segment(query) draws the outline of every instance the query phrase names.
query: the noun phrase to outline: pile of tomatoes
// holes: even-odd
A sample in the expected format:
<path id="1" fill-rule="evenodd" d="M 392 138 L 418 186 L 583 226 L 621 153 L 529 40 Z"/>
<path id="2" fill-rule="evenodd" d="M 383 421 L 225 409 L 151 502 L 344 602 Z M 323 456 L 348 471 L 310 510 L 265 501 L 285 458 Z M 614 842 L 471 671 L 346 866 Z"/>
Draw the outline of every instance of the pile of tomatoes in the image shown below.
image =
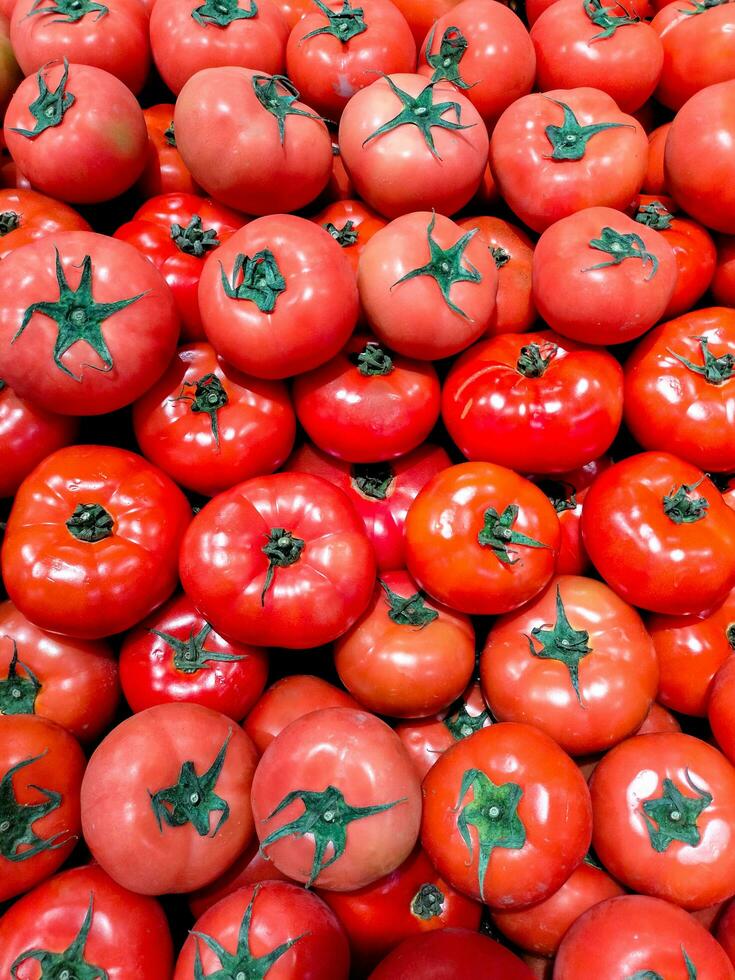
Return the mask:
<path id="1" fill-rule="evenodd" d="M 488 0 L 0 0 L 0 573 L 0 979 L 14 980 L 735 980 L 735 1 L 706 0 L 527 0 L 525 7 Z"/>

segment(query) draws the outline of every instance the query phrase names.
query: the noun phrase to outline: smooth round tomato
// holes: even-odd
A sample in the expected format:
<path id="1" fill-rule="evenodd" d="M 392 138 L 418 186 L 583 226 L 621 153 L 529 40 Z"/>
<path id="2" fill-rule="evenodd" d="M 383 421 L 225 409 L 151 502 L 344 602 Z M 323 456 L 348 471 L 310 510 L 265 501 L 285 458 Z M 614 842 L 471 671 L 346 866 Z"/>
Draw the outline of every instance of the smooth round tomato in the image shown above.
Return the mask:
<path id="1" fill-rule="evenodd" d="M 143 454 L 184 487 L 207 496 L 221 492 L 248 478 L 273 471 L 283 464 L 293 445 L 296 423 L 291 401 L 284 383 L 248 377 L 232 367 L 207 343 L 201 342 L 179 348 L 168 370 L 133 406 L 133 421 L 136 438 Z"/>
<path id="2" fill-rule="evenodd" d="M 178 151 L 173 124 L 174 112 L 174 104 L 155 104 L 143 110 L 148 136 L 147 152 L 145 166 L 137 185 L 141 195 L 145 199 L 167 193 L 193 194 L 198 193 L 199 188 L 192 178 Z"/>
<path id="3" fill-rule="evenodd" d="M 485 935 L 462 928 L 446 928 L 406 939 L 387 956 L 370 975 L 369 980 L 410 980 L 419 976 L 424 980 L 452 980 L 457 977 L 474 974 L 481 970 L 488 977 L 501 977 L 505 980 L 532 980 L 533 976 L 521 960 L 507 949 Z"/>
<path id="4" fill-rule="evenodd" d="M 273 865 L 259 850 L 257 839 L 251 843 L 224 873 L 208 885 L 191 893 L 187 897 L 189 907 L 193 915 L 198 918 L 206 911 L 224 898 L 246 885 L 253 884 L 263 881 L 291 881 L 288 877 L 280 873 Z"/>
<path id="5" fill-rule="evenodd" d="M 252 222 L 229 238 L 205 263 L 199 285 L 199 305 L 205 331 L 214 348 L 234 367 L 257 377 L 280 379 L 310 370 L 333 358 L 351 336 L 358 317 L 358 296 L 353 267 L 329 232 L 298 216 L 273 214 Z"/>
<path id="6" fill-rule="evenodd" d="M 717 243 L 717 263 L 715 273 L 711 285 L 711 291 L 716 301 L 725 306 L 735 307 L 735 237 L 727 236 L 718 236 Z"/>
<path id="7" fill-rule="evenodd" d="M 551 738 L 529 725 L 506 723 L 489 726 L 456 743 L 441 756 L 425 778 L 422 787 L 423 796 L 422 845 L 436 868 L 455 888 L 495 909 L 521 908 L 542 900 L 557 891 L 584 857 L 590 843 L 592 815 L 588 789 L 581 771 Z"/>
<path id="8" fill-rule="evenodd" d="M 351 891 L 368 885 L 400 866 L 416 845 L 421 814 L 420 782 L 397 735 L 383 722 L 368 713 L 347 708 L 330 708 L 310 713 L 289 724 L 265 750 L 253 780 L 252 807 L 261 850 L 284 873 L 295 880 L 328 890 Z"/>
<path id="9" fill-rule="evenodd" d="M 707 710 L 708 719 L 715 739 L 722 750 L 731 762 L 735 762 L 735 726 L 733 722 L 733 709 L 735 705 L 735 676 L 734 672 L 735 658 L 728 657 L 716 673 L 709 691 Z"/>
<path id="10" fill-rule="evenodd" d="M 4 901 L 28 890 L 55 872 L 69 856 L 78 840 L 80 829 L 80 788 L 85 765 L 84 755 L 76 739 L 60 726 L 42 717 L 29 715 L 6 715 L 0 712 L 0 901 Z M 0 942 L 0 957 L 6 948 Z"/>
<path id="11" fill-rule="evenodd" d="M 664 172 L 664 155 L 666 140 L 672 123 L 666 123 L 653 130 L 649 135 L 648 165 L 641 191 L 651 195 L 663 195 L 667 194 Z"/>
<path id="12" fill-rule="evenodd" d="M 311 219 L 327 231 L 337 241 L 352 264 L 353 270 L 357 273 L 358 263 L 367 242 L 380 230 L 386 226 L 386 221 L 361 201 L 347 198 L 335 201 L 322 210 Z"/>
<path id="13" fill-rule="evenodd" d="M 413 32 L 417 45 L 421 44 L 431 26 L 442 16 L 458 5 L 461 0 L 394 0 L 395 5 L 403 13 Z"/>
<path id="14" fill-rule="evenodd" d="M 668 711 L 656 702 L 653 702 L 645 720 L 636 733 L 639 735 L 655 733 L 662 733 L 681 732 L 681 727 L 675 716 Z"/>
<path id="15" fill-rule="evenodd" d="M 275 0 L 276 5 L 282 13 L 287 23 L 289 28 L 293 28 L 306 13 L 312 11 L 312 0 Z"/>
<path id="16" fill-rule="evenodd" d="M 693 614 L 712 607 L 725 598 L 735 584 L 735 512 L 722 500 L 722 495 L 701 470 L 668 453 L 650 452 L 632 456 L 602 473 L 588 491 L 582 515 L 582 531 L 584 544 L 597 571 L 617 593 L 629 603 L 651 611 L 672 614 Z"/>
<path id="17" fill-rule="evenodd" d="M 185 496 L 166 475 L 134 453 L 112 447 L 88 445 L 63 448 L 47 457 L 22 484 L 9 517 L 2 550 L 2 574 L 8 594 L 20 611 L 41 629 L 89 639 L 104 637 L 132 627 L 170 595 L 175 586 L 179 546 L 192 514 Z"/>
<path id="18" fill-rule="evenodd" d="M 90 224 L 68 205 L 28 189 L 9 189 L 0 190 L 0 259 L 4 259 L 11 252 L 21 246 L 61 231 L 90 231 Z"/>

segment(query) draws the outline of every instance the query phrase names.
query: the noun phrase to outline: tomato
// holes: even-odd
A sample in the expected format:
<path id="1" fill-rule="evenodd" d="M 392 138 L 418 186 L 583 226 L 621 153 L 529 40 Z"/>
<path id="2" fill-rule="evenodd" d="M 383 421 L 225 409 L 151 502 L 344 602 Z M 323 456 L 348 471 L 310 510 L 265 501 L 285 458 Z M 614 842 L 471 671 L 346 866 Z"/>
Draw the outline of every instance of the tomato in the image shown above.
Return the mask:
<path id="1" fill-rule="evenodd" d="M 288 877 L 280 873 L 260 851 L 257 840 L 252 842 L 223 874 L 203 888 L 191 893 L 187 896 L 189 907 L 193 915 L 198 918 L 210 908 L 245 885 L 254 884 L 263 881 L 291 881 Z"/>
<path id="2" fill-rule="evenodd" d="M 311 219 L 327 231 L 340 244 L 351 263 L 356 274 L 359 260 L 368 241 L 380 230 L 385 227 L 386 221 L 360 201 L 349 199 L 335 200 Z"/>
<path id="3" fill-rule="evenodd" d="M 505 109 L 519 98 L 529 93 L 533 87 L 536 65 L 534 50 L 523 22 L 507 5 L 490 0 L 465 0 L 434 22 L 422 45 L 419 71 L 434 82 L 445 81 L 454 84 L 472 103 L 490 129 Z"/>
<path id="4" fill-rule="evenodd" d="M 322 196 L 324 201 L 329 202 L 352 199 L 356 197 L 356 192 L 353 184 L 345 169 L 337 142 L 332 142 L 332 167 L 328 182 Z"/>
<path id="5" fill-rule="evenodd" d="M 711 229 L 729 234 L 735 234 L 735 185 L 731 179 L 735 162 L 735 79 L 711 86 L 697 93 L 680 109 L 672 123 L 666 142 L 664 165 L 666 183 L 671 194 L 682 209 L 693 218 Z"/>
<path id="6" fill-rule="evenodd" d="M 266 646 L 281 646 L 300 649 L 328 643 L 346 631 L 366 608 L 374 587 L 375 557 L 360 518 L 344 494 L 323 479 L 306 474 L 282 473 L 248 480 L 211 500 L 194 519 L 181 547 L 180 574 L 185 591 L 213 628 L 229 639 Z"/>
<path id="7" fill-rule="evenodd" d="M 206 335 L 215 348 L 235 368 L 258 377 L 279 379 L 308 371 L 332 359 L 347 341 L 357 323 L 358 297 L 352 265 L 331 235 L 308 220 L 291 215 L 271 215 L 252 222 L 236 233 L 207 260 L 200 278 L 199 305 Z"/>
<path id="8" fill-rule="evenodd" d="M 735 965 L 735 902 L 731 901 L 725 908 L 723 913 L 718 922 L 715 934 L 716 938 L 727 954 L 731 962 Z"/>
<path id="9" fill-rule="evenodd" d="M 199 191 L 180 155 L 177 147 L 173 123 L 174 104 L 158 104 L 143 110 L 148 136 L 147 152 L 145 165 L 137 186 L 142 197 L 146 199 L 156 195 L 172 193 L 193 194 Z"/>
<path id="10" fill-rule="evenodd" d="M 19 68 L 10 38 L 10 25 L 4 9 L 0 13 L 0 110 L 3 114 L 13 93 L 22 79 L 23 73 Z"/>
<path id="11" fill-rule="evenodd" d="M 630 603 L 651 611 L 677 615 L 698 613 L 722 601 L 735 584 L 735 514 L 709 479 L 697 468 L 668 453 L 650 452 L 636 455 L 616 464 L 600 475 L 588 492 L 582 516 L 582 531 L 584 544 L 597 571 L 620 596 Z"/>
<path id="12" fill-rule="evenodd" d="M 266 881 L 241 888 L 208 910 L 198 919 L 177 960 L 174 980 L 199 980 L 205 976 L 268 976 L 276 980 L 298 980 L 307 976 L 312 980 L 348 980 L 350 955 L 344 931 L 338 919 L 319 897 L 291 883 L 276 881 Z"/>
<path id="13" fill-rule="evenodd" d="M 580 770 L 553 740 L 532 726 L 504 723 L 482 729 L 448 749 L 425 777 L 422 788 L 424 803 L 421 843 L 438 872 L 457 889 L 495 909 L 519 908 L 541 901 L 557 891 L 584 857 L 590 842 L 592 816 L 588 790 Z"/>
<path id="14" fill-rule="evenodd" d="M 117 661 L 107 644 L 99 641 L 78 640 L 46 632 L 33 625 L 9 600 L 0 604 L 0 715 L 35 714 L 61 725 L 77 738 L 84 741 L 94 740 L 108 727 L 117 709 L 120 692 Z"/>
<path id="15" fill-rule="evenodd" d="M 198 306 L 197 290 L 205 258 L 236 231 L 245 224 L 245 216 L 196 195 L 175 193 L 157 196 L 147 202 L 136 212 L 131 221 L 124 224 L 116 231 L 114 237 L 129 243 L 151 260 L 164 277 L 172 292 L 185 337 L 198 340 L 205 338 Z"/>
<path id="16" fill-rule="evenodd" d="M 450 927 L 458 927 L 476 931 L 480 925 L 481 905 L 463 895 L 441 878 L 422 849 L 417 849 L 394 872 L 361 889 L 346 893 L 324 891 L 320 894 L 336 914 L 347 932 L 353 956 L 353 964 L 366 972 L 403 940 L 416 935 Z"/>
<path id="17" fill-rule="evenodd" d="M 291 31 L 286 51 L 287 74 L 297 88 L 302 92 L 307 103 L 324 116 L 337 120 L 353 93 L 375 82 L 375 74 L 411 73 L 416 68 L 416 46 L 410 29 L 403 14 L 388 0 L 362 0 L 356 7 L 348 0 L 320 0 L 317 10 L 309 10 Z"/>
<path id="18" fill-rule="evenodd" d="M 471 102 L 449 82 L 431 83 L 421 74 L 399 73 L 383 77 L 357 92 L 349 101 L 342 115 L 339 128 L 339 145 L 344 164 L 360 197 L 376 210 L 389 218 L 434 208 L 441 214 L 451 215 L 469 202 L 479 187 L 487 161 L 488 137 L 484 123 Z"/>
<path id="19" fill-rule="evenodd" d="M 80 787 L 85 765 L 84 755 L 75 738 L 57 724 L 37 715 L 0 715 L 0 901 L 4 901 L 28 890 L 52 874 L 62 865 L 73 849 L 80 832 Z M 5 949 L 0 942 L 0 957 Z"/>
<path id="20" fill-rule="evenodd" d="M 250 214 L 262 215 L 296 210 L 313 201 L 326 186 L 332 167 L 331 139 L 322 119 L 299 100 L 299 93 L 288 79 L 280 75 L 268 76 L 249 69 L 233 67 L 204 68 L 185 84 L 177 100 L 174 118 L 178 148 L 194 179 L 210 194 L 227 205 Z"/>
<path id="21" fill-rule="evenodd" d="M 648 146 L 645 131 L 634 118 L 622 112 L 610 96 L 595 89 L 575 88 L 527 95 L 519 99 L 504 112 L 493 131 L 490 148 L 490 163 L 502 197 L 523 223 L 540 232 L 562 218 L 589 207 L 600 206 L 623 210 L 639 191 L 646 173 Z"/>
<path id="22" fill-rule="evenodd" d="M 142 111 L 135 97 L 122 81 L 100 68 L 54 61 L 23 81 L 14 94 L 5 116 L 4 139 L 16 165 L 38 191 L 68 202 L 88 204 L 111 200 L 133 185 L 144 169 L 147 146 L 147 132 Z"/>
<path id="23" fill-rule="evenodd" d="M 172 940 L 163 910 L 155 899 L 136 895 L 119 886 L 101 869 L 93 865 L 85 865 L 64 872 L 49 880 L 14 904 L 0 920 L 0 969 L 4 976 L 25 980 L 38 976 L 71 977 L 106 978 L 110 980 L 126 980 L 133 975 L 138 980 L 168 980 L 173 967 Z"/>
<path id="24" fill-rule="evenodd" d="M 619 428 L 623 410 L 622 370 L 610 353 L 583 347 L 549 331 L 534 333 L 505 333 L 470 348 L 451 368 L 442 391 L 442 416 L 449 434 L 463 454 L 469 459 L 490 461 L 524 472 L 549 473 L 573 470 L 607 451 Z"/>
<path id="25" fill-rule="evenodd" d="M 10 35 L 15 55 L 24 75 L 34 74 L 51 61 L 63 57 L 74 64 L 94 66 L 116 76 L 134 93 L 139 93 L 145 82 L 150 68 L 150 47 L 148 33 L 148 15 L 140 0 L 106 0 L 105 4 L 96 0 L 52 0 L 40 3 L 35 0 L 17 0 L 14 6 L 10 26 Z"/>
<path id="26" fill-rule="evenodd" d="M 87 639 L 101 638 L 132 627 L 167 598 L 175 588 L 178 548 L 192 515 L 185 497 L 167 476 L 134 453 L 111 447 L 88 445 L 63 448 L 47 457 L 21 486 L 9 517 L 2 552 L 2 574 L 8 594 L 20 611 L 39 628 Z"/>
<path id="27" fill-rule="evenodd" d="M 646 336 L 633 351 L 625 366 L 625 406 L 626 422 L 636 440 L 646 449 L 666 448 L 691 463 L 709 471 L 727 471 L 735 468 L 735 448 L 732 437 L 732 420 L 735 414 L 735 310 L 715 307 L 691 312 L 660 326 Z"/>
<path id="28" fill-rule="evenodd" d="M 88 222 L 69 206 L 31 190 L 17 189 L 0 190 L 0 260 L 17 248 L 41 238 L 53 235 L 60 231 L 91 231 Z"/>
<path id="29" fill-rule="evenodd" d="M 421 814 L 420 782 L 398 737 L 386 724 L 368 713 L 347 708 L 329 708 L 307 714 L 288 725 L 265 750 L 253 780 L 252 807 L 261 850 L 283 872 L 295 880 L 329 890 L 350 891 L 366 886 L 400 866 L 416 845 Z"/>
<path id="30" fill-rule="evenodd" d="M 735 306 L 735 237 L 719 236 L 717 242 L 717 263 L 715 273 L 711 285 L 711 291 L 716 301 L 725 306 Z"/>
<path id="31" fill-rule="evenodd" d="M 276 5 L 282 13 L 288 25 L 288 27 L 292 29 L 306 13 L 312 11 L 312 0 L 275 0 Z"/>
<path id="32" fill-rule="evenodd" d="M 425 717 L 449 707 L 464 691 L 475 667 L 475 635 L 470 619 L 425 598 L 406 572 L 388 572 L 377 584 L 371 603 L 361 618 L 335 645 L 335 665 L 343 684 L 363 707 L 377 714 L 404 718 Z"/>
<path id="33" fill-rule="evenodd" d="M 639 735 L 655 733 L 668 733 L 681 731 L 681 726 L 674 716 L 668 711 L 655 702 L 652 705 L 646 718 L 636 733 Z"/>
<path id="34" fill-rule="evenodd" d="M 358 283 L 362 305 L 369 323 L 380 341 L 401 354 L 427 360 L 443 358 L 457 353 L 478 339 L 488 327 L 494 314 L 498 279 L 495 262 L 474 228 L 465 232 L 449 218 L 434 213 L 418 212 L 394 220 L 367 243 L 358 266 Z"/>
<path id="35" fill-rule="evenodd" d="M 733 724 L 733 707 L 735 703 L 735 683 L 733 669 L 735 665 L 735 658 L 729 656 L 722 664 L 715 675 L 713 682 L 709 690 L 709 696 L 707 710 L 708 719 L 715 739 L 722 750 L 731 762 L 735 761 L 735 728 Z M 731 624 L 727 635 L 731 635 Z"/>
<path id="36" fill-rule="evenodd" d="M 561 942 L 554 970 L 554 980 L 576 980 L 584 976 L 603 976 L 608 980 L 622 980 L 635 977 L 665 977 L 669 980 L 732 980 L 735 973 L 723 951 L 707 930 L 684 911 L 667 902 L 639 895 L 626 895 L 612 898 L 592 907 L 574 923 Z"/>
<path id="37" fill-rule="evenodd" d="M 172 92 L 178 94 L 189 79 L 200 70 L 232 66 L 237 66 L 274 75 L 283 70 L 288 29 L 284 16 L 272 0 L 247 0 L 241 5 L 239 0 L 189 0 L 156 0 L 150 19 L 150 37 L 154 61 L 163 81 Z"/>
<path id="38" fill-rule="evenodd" d="M 52 412 L 73 415 L 104 414 L 133 402 L 161 375 L 174 352 L 179 328 L 172 297 L 160 273 L 130 245 L 94 233 L 68 230 L 31 243 L 10 253 L 0 264 L 0 376 L 21 396 Z"/>
<path id="39" fill-rule="evenodd" d="M 340 353 L 329 362 L 295 379 L 293 389 L 294 405 L 298 419 L 308 435 L 321 450 L 349 462 L 376 463 L 395 458 L 417 448 L 428 437 L 438 418 L 440 406 L 440 384 L 433 366 L 385 350 L 370 334 L 354 334 Z"/>
<path id="40" fill-rule="evenodd" d="M 449 980 L 470 974 L 487 977 L 501 977 L 505 980 L 533 980 L 533 975 L 519 958 L 489 937 L 467 929 L 447 928 L 406 939 L 387 956 L 370 975 L 369 980 L 410 980 L 419 976 L 424 980 Z"/>
<path id="41" fill-rule="evenodd" d="M 413 32 L 417 45 L 421 44 L 431 26 L 442 16 L 457 6 L 460 0 L 394 0 L 395 5 L 403 13 Z"/>
<path id="42" fill-rule="evenodd" d="M 560 540 L 559 524 L 554 509 L 541 491 L 527 480 L 504 467 L 489 463 L 467 463 L 447 468 L 438 474 L 425 486 L 409 509 L 406 521 L 406 558 L 409 572 L 432 597 L 458 611 L 475 614 L 497 614 L 510 611 L 536 596 L 550 581 Z"/>
<path id="43" fill-rule="evenodd" d="M 705 742 L 686 734 L 648 734 L 630 738 L 607 753 L 596 768 L 590 786 L 594 817 L 593 845 L 599 858 L 611 874 L 634 891 L 662 898 L 689 909 L 700 909 L 726 899 L 735 893 L 735 853 L 726 845 L 735 831 L 735 769 L 720 752 Z"/>
<path id="44" fill-rule="evenodd" d="M 655 195 L 663 195 L 667 193 L 664 172 L 664 155 L 666 140 L 672 123 L 666 123 L 653 130 L 649 135 L 648 166 L 642 188 L 646 194 Z"/>

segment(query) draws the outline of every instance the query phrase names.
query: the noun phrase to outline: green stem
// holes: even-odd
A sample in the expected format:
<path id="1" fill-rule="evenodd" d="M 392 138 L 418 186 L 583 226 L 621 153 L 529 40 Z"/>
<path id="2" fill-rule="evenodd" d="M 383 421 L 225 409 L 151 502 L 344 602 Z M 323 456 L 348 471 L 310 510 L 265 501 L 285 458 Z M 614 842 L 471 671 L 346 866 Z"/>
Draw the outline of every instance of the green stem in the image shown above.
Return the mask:
<path id="1" fill-rule="evenodd" d="M 261 596 L 261 605 L 265 606 L 265 597 L 272 583 L 276 568 L 288 567 L 296 563 L 300 558 L 305 546 L 305 541 L 294 536 L 291 532 L 281 528 L 272 528 L 269 533 L 267 542 L 261 550 L 269 560 L 269 564 Z"/>
<path id="2" fill-rule="evenodd" d="M 542 377 L 558 350 L 557 344 L 549 343 L 542 346 L 533 342 L 522 347 L 516 365 L 517 371 L 526 378 L 538 378 Z M 547 356 L 543 355 L 548 350 Z"/>

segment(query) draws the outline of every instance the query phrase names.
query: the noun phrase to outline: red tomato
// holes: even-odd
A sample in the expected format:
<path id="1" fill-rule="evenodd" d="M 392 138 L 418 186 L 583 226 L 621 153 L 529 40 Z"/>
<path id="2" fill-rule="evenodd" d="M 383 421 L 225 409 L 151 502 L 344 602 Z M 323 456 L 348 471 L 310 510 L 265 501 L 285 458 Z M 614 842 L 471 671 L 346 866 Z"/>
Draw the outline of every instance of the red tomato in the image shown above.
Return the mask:
<path id="1" fill-rule="evenodd" d="M 173 124 L 174 104 L 158 104 L 143 110 L 148 136 L 147 152 L 145 166 L 137 186 L 142 197 L 147 199 L 159 194 L 176 193 L 186 194 L 199 192 L 199 188 L 192 178 L 178 151 Z"/>
<path id="2" fill-rule="evenodd" d="M 384 722 L 364 712 L 345 708 L 332 708 L 310 713 L 294 721 L 277 736 L 263 754 L 253 781 L 252 808 L 261 849 L 282 872 L 310 887 L 314 883 L 327 890 L 352 891 L 370 884 L 399 866 L 411 854 L 417 839 L 421 814 L 420 782 L 398 737 Z"/>
<path id="3" fill-rule="evenodd" d="M 425 598 L 407 572 L 386 573 L 376 586 L 371 603 L 361 618 L 335 645 L 335 666 L 342 682 L 363 707 L 377 714 L 404 718 L 425 717 L 449 707 L 464 691 L 475 667 L 475 632 L 469 619 Z"/>
<path id="4" fill-rule="evenodd" d="M 4 976 L 26 980 L 43 975 L 61 977 L 67 970 L 70 977 L 98 977 L 113 980 L 168 980 L 174 967 L 172 941 L 164 912 L 154 899 L 134 894 L 119 886 L 100 867 L 85 865 L 64 872 L 46 882 L 14 904 L 0 920 L 0 970 Z"/>
<path id="5" fill-rule="evenodd" d="M 98 737 L 110 724 L 117 708 L 120 692 L 117 661 L 107 644 L 97 641 L 78 640 L 46 632 L 33 625 L 9 600 L 0 604 L 0 715 L 36 714 L 60 725 L 81 741 L 89 741 Z"/>
<path id="6" fill-rule="evenodd" d="M 385 227 L 386 221 L 359 200 L 343 199 L 334 201 L 311 219 L 327 231 L 340 244 L 351 263 L 354 270 L 357 274 L 358 262 L 368 241 L 380 230 Z"/>
<path id="7" fill-rule="evenodd" d="M 0 5 L 0 110 L 3 114 L 13 93 L 22 79 L 23 73 L 19 67 L 11 43 L 9 18 L 12 12 L 7 10 L 7 0 Z"/>
<path id="8" fill-rule="evenodd" d="M 404 15 L 412 30 L 417 44 L 420 44 L 435 21 L 458 5 L 461 0 L 394 0 L 395 5 L 399 8 Z"/>
<path id="9" fill-rule="evenodd" d="M 303 474 L 283 473 L 251 479 L 216 497 L 195 517 L 181 547 L 180 573 L 184 589 L 210 624 L 225 637 L 258 645 L 305 649 L 329 642 L 346 631 L 365 609 L 372 593 L 375 573 L 375 557 L 360 518 L 344 494 L 321 478 Z"/>
<path id="10" fill-rule="evenodd" d="M 496 266 L 486 246 L 477 235 L 477 228 L 465 232 L 449 218 L 434 213 L 418 212 L 394 220 L 371 239 L 360 258 L 358 280 L 361 301 L 368 321 L 381 342 L 407 356 L 430 360 L 448 357 L 462 350 L 478 339 L 488 327 L 494 314 L 498 279 Z"/>
<path id="11" fill-rule="evenodd" d="M 717 672 L 710 688 L 707 712 L 710 725 L 714 736 L 719 746 L 731 762 L 735 761 L 735 726 L 733 722 L 733 710 L 735 706 L 735 658 L 728 657 Z M 730 623 L 728 635 L 731 635 L 732 625 Z"/>
<path id="12" fill-rule="evenodd" d="M 53 235 L 60 231 L 91 231 L 88 222 L 69 206 L 31 190 L 19 189 L 0 190 L 0 260 L 17 248 L 41 238 Z"/>
<path id="13" fill-rule="evenodd" d="M 355 334 L 335 358 L 312 371 L 296 378 L 293 387 L 294 405 L 298 419 L 308 435 L 321 450 L 349 462 L 377 463 L 404 455 L 424 442 L 438 420 L 440 405 L 440 384 L 433 366 L 385 350 L 369 334 Z"/>
<path id="14" fill-rule="evenodd" d="M 252 222 L 233 235 L 205 264 L 199 285 L 199 305 L 206 335 L 217 351 L 238 369 L 262 378 L 282 378 L 309 371 L 334 357 L 350 337 L 358 317 L 358 297 L 353 268 L 336 241 L 325 230 L 304 219 L 291 215 L 271 215 Z"/>
<path id="15" fill-rule="evenodd" d="M 192 513 L 184 495 L 167 476 L 136 454 L 117 448 L 85 445 L 64 448 L 47 457 L 21 486 L 9 518 L 2 550 L 2 575 L 9 596 L 24 615 L 40 628 L 93 640 L 129 629 L 165 600 L 175 588 L 178 549 Z"/>
<path id="16" fill-rule="evenodd" d="M 690 909 L 702 909 L 735 894 L 735 852 L 727 846 L 735 831 L 735 770 L 722 754 L 706 743 L 687 734 L 648 734 L 630 738 L 607 753 L 596 767 L 590 786 L 594 817 L 593 846 L 608 872 L 633 890 L 658 897 Z"/>
<path id="17" fill-rule="evenodd" d="M 80 788 L 85 765 L 84 755 L 76 739 L 61 727 L 45 718 L 29 715 L 6 716 L 0 712 L 0 902 L 23 893 L 54 873 L 70 855 L 79 837 L 80 825 Z M 0 957 L 5 950 L 0 942 Z"/>
<path id="18" fill-rule="evenodd" d="M 590 842 L 592 816 L 588 789 L 580 770 L 552 739 L 532 726 L 508 723 L 492 725 L 455 744 L 442 755 L 423 781 L 424 809 L 422 827 L 422 844 L 439 873 L 457 889 L 495 909 L 520 908 L 541 901 L 557 891 L 584 857 Z"/>
<path id="19" fill-rule="evenodd" d="M 133 420 L 137 441 L 143 453 L 184 487 L 207 496 L 221 492 L 248 478 L 273 471 L 283 464 L 292 447 L 295 435 L 295 415 L 284 383 L 248 377 L 229 365 L 206 343 L 193 343 L 179 349 L 167 372 L 133 407 Z"/>
<path id="20" fill-rule="evenodd" d="M 5 116 L 4 138 L 16 165 L 36 189 L 55 198 L 74 203 L 96 203 L 117 197 L 135 183 L 144 168 L 147 146 L 147 132 L 142 111 L 135 97 L 122 81 L 100 68 L 54 61 L 23 81 L 15 92 Z"/>
<path id="21" fill-rule="evenodd" d="M 192 913 L 197 919 L 210 908 L 245 885 L 254 884 L 263 881 L 291 881 L 286 876 L 281 874 L 265 856 L 260 853 L 257 840 L 250 844 L 227 870 L 224 874 L 203 888 L 189 894 L 188 903 Z"/>
<path id="22" fill-rule="evenodd" d="M 681 732 L 681 726 L 674 716 L 668 711 L 655 702 L 652 705 L 646 718 L 636 733 L 638 735 L 657 733 L 662 733 Z"/>
<path id="23" fill-rule="evenodd" d="M 717 245 L 717 265 L 711 286 L 712 294 L 717 302 L 726 306 L 735 306 L 735 237 L 718 236 Z"/>
<path id="24" fill-rule="evenodd" d="M 719 920 L 715 933 L 717 939 L 727 954 L 731 962 L 735 965 L 735 902 L 730 902 L 726 907 L 724 913 Z"/>
<path id="25" fill-rule="evenodd" d="M 353 184 L 345 169 L 337 143 L 333 141 L 332 146 L 333 159 L 330 176 L 326 187 L 323 193 L 323 199 L 328 202 L 333 202 L 356 198 L 356 192 Z"/>
<path id="26" fill-rule="evenodd" d="M 439 930 L 406 939 L 386 957 L 370 975 L 369 980 L 411 980 L 419 976 L 424 980 L 454 980 L 458 977 L 473 974 L 482 978 L 501 977 L 505 980 L 533 980 L 533 976 L 521 960 L 508 950 L 487 936 L 465 929 L 454 928 Z"/>
<path id="27" fill-rule="evenodd" d="M 626 422 L 636 440 L 646 449 L 665 448 L 693 464 L 709 471 L 726 471 L 735 469 L 735 447 L 732 436 L 732 421 L 735 414 L 735 310 L 715 307 L 691 312 L 660 326 L 645 337 L 633 351 L 625 366 L 625 406 Z"/>
<path id="28" fill-rule="evenodd" d="M 275 0 L 275 3 L 284 16 L 289 28 L 293 28 L 306 13 L 312 11 L 312 0 Z"/>
<path id="29" fill-rule="evenodd" d="M 441 214 L 451 215 L 465 205 L 479 188 L 487 161 L 488 137 L 484 123 L 471 102 L 450 83 L 429 83 L 423 75 L 398 73 L 381 78 L 352 96 L 342 115 L 339 128 L 339 145 L 344 164 L 359 194 L 371 207 L 390 218 L 434 208 Z"/>
<path id="30" fill-rule="evenodd" d="M 666 140 L 672 123 L 665 123 L 654 130 L 649 135 L 648 166 L 642 188 L 646 194 L 655 195 L 665 195 L 667 192 L 664 174 L 664 155 Z"/>
<path id="31" fill-rule="evenodd" d="M 523 222 L 539 232 L 560 219 L 594 205 L 623 210 L 639 191 L 646 171 L 648 151 L 646 133 L 634 118 L 621 112 L 611 97 L 595 89 L 576 88 L 523 96 L 506 110 L 493 131 L 490 149 L 491 166 L 501 194 L 508 205 Z"/>

